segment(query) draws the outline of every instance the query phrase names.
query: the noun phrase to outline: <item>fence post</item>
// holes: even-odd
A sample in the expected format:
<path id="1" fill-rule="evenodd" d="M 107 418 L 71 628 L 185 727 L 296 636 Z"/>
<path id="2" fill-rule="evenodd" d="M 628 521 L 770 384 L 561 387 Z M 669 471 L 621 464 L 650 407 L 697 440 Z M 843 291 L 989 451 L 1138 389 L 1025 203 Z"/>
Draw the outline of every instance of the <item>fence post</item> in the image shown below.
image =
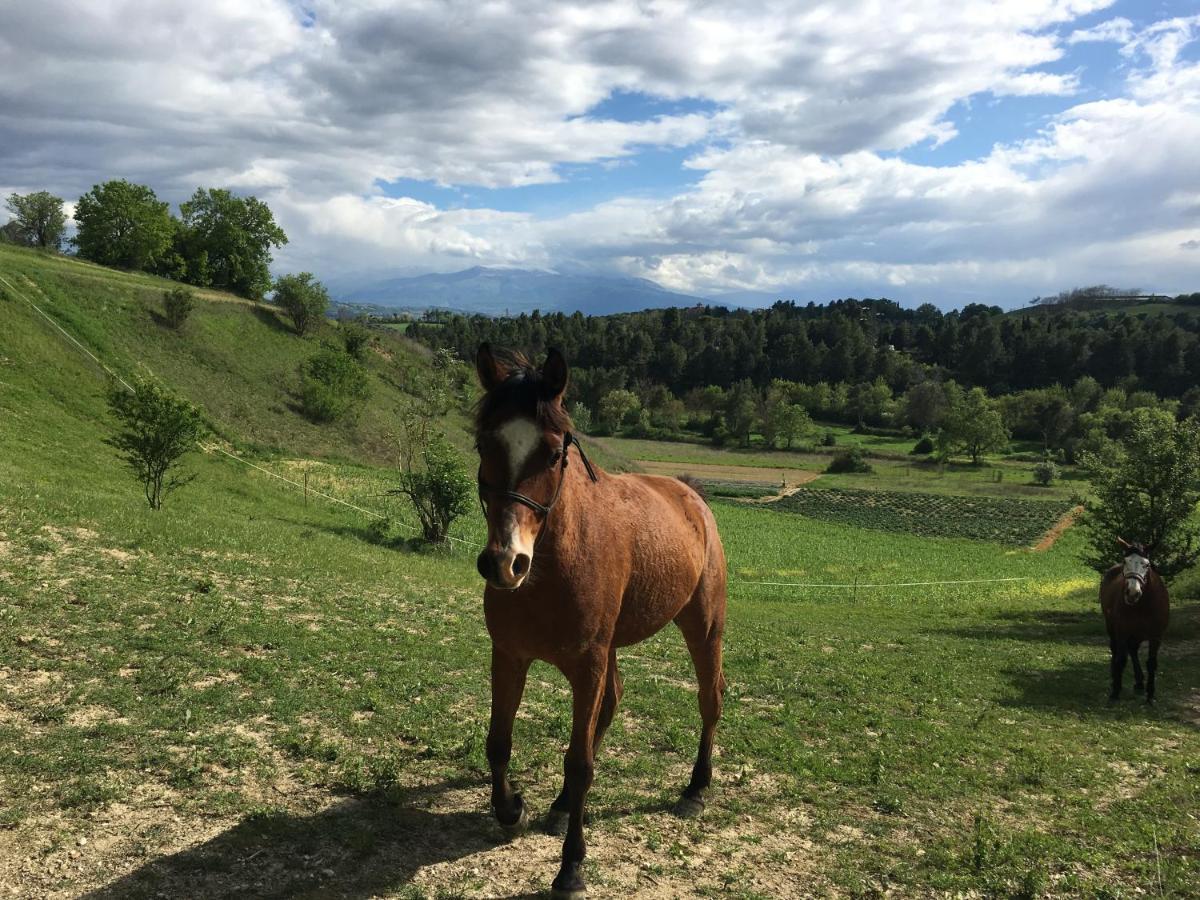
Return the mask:
<path id="1" fill-rule="evenodd" d="M 308 504 L 308 469 L 307 464 L 304 469 L 304 499 L 306 508 Z"/>

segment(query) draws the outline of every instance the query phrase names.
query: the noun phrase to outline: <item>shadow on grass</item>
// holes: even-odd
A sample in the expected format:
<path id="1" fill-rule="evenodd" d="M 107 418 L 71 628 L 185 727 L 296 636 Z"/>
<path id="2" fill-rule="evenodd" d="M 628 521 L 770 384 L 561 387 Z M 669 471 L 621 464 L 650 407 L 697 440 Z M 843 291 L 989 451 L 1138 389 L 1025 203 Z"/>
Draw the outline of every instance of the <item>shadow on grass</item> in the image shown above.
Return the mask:
<path id="1" fill-rule="evenodd" d="M 1121 699 L 1111 704 L 1107 701 L 1110 679 L 1108 638 L 1098 606 L 1079 611 L 1057 610 L 1027 610 L 1005 613 L 989 624 L 953 629 L 938 629 L 937 634 L 980 641 L 1023 641 L 1032 644 L 1055 644 L 1089 648 L 1087 660 L 1075 660 L 1064 665 L 1050 665 L 1050 654 L 1038 653 L 1026 656 L 1027 665 L 1008 667 L 1001 672 L 1012 688 L 1012 694 L 998 701 L 999 705 L 1121 721 L 1163 718 L 1176 720 L 1195 728 L 1200 727 L 1200 709 L 1196 705 L 1196 689 L 1200 682 L 1200 603 L 1191 601 L 1174 604 L 1171 613 L 1171 622 L 1160 649 L 1156 707 L 1146 707 L 1140 695 L 1133 693 L 1133 665 L 1126 668 Z M 1145 666 L 1146 646 L 1142 645 L 1139 656 Z"/>
<path id="2" fill-rule="evenodd" d="M 363 898 L 396 892 L 411 881 L 420 868 L 485 852 L 503 841 L 497 826 L 485 811 L 435 812 L 439 796 L 452 789 L 478 785 L 476 781 L 454 780 L 419 788 L 352 797 L 316 814 L 270 813 L 251 815 L 233 827 L 200 845 L 148 862 L 138 870 L 84 896 L 90 900 L 132 900 L 157 897 L 254 898 L 328 897 Z"/>
<path id="3" fill-rule="evenodd" d="M 285 323 L 275 309 L 259 304 L 255 304 L 250 307 L 253 315 L 261 322 L 274 330 L 290 334 L 294 334 L 294 329 Z"/>

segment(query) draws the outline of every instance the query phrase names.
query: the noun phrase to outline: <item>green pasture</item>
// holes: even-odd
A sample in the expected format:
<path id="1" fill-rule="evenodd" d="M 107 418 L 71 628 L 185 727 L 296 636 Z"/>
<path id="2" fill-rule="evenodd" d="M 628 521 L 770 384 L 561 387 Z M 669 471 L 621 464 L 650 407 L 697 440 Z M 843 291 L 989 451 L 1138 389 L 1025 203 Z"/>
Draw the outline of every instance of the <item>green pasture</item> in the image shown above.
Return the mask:
<path id="1" fill-rule="evenodd" d="M 1065 500 L 1086 490 L 1086 480 L 1074 467 L 1064 467 L 1062 478 L 1047 488 L 1033 483 L 1033 464 L 1006 457 L 991 458 L 982 467 L 956 461 L 941 465 L 923 457 L 907 455 L 868 458 L 873 471 L 865 474 L 823 474 L 837 448 L 824 452 L 767 451 L 762 449 L 720 448 L 700 444 L 607 437 L 594 441 L 626 459 L 678 463 L 683 473 L 689 464 L 773 468 L 781 474 L 798 471 L 821 473 L 818 483 L 821 487 L 851 488 L 1040 499 Z M 772 484 L 778 485 L 780 478 L 773 478 Z"/>
<path id="2" fill-rule="evenodd" d="M 109 427 L 96 368 L 11 295 L 0 297 L 0 846 L 0 884 L 30 898 L 543 896 L 556 867 L 560 842 L 537 832 L 506 844 L 489 816 L 485 754 L 489 655 L 472 546 L 420 551 L 402 541 L 410 517 L 387 492 L 393 473 L 374 463 L 376 420 L 322 432 L 287 408 L 286 377 L 307 346 L 244 307 L 218 300 L 202 305 L 183 335 L 155 331 L 150 283 L 117 273 L 94 290 L 65 274 L 73 264 L 0 249 L 0 274 L 36 283 L 55 317 L 113 365 L 136 371 L 139 359 L 204 406 L 223 440 L 257 465 L 310 487 L 310 494 L 218 453 L 194 453 L 187 464 L 197 478 L 152 513 L 104 440 Z M 1200 614 L 1196 578 L 1177 581 L 1154 709 L 1132 697 L 1107 705 L 1107 652 L 1092 573 L 1079 565 L 1074 532 L 1041 554 L 995 542 L 894 533 L 739 502 L 714 501 L 731 574 L 725 661 L 729 684 L 713 793 L 704 818 L 680 822 L 667 811 L 691 767 L 699 727 L 690 664 L 674 628 L 618 654 L 627 692 L 600 756 L 591 806 L 589 884 L 596 896 L 952 896 L 1193 897 L 1200 879 Z M 515 730 L 514 777 L 536 813 L 557 793 L 571 708 L 563 678 L 536 663 Z M 380 421 L 391 371 L 384 356 L 372 363 Z M 596 456 L 646 458 L 626 441 L 602 441 Z M 387 516 L 387 523 L 317 496 L 317 490 Z M 482 534 L 474 511 L 455 533 L 469 542 Z"/>

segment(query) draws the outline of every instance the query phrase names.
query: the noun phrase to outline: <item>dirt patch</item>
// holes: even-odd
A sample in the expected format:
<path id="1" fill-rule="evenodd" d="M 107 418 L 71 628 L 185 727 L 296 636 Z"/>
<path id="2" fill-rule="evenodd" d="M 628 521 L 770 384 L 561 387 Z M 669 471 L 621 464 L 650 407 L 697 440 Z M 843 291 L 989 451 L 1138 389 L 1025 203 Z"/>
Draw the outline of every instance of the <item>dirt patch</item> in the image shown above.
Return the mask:
<path id="1" fill-rule="evenodd" d="M 1043 552 L 1049 550 L 1057 541 L 1077 520 L 1079 516 L 1083 511 L 1083 506 L 1076 506 L 1066 513 L 1049 529 L 1032 549 L 1035 552 Z"/>
<path id="2" fill-rule="evenodd" d="M 670 476 L 691 475 L 703 480 L 761 483 L 777 485 L 782 483 L 790 487 L 806 484 L 818 478 L 820 473 L 801 469 L 674 462 L 635 460 L 646 473 Z"/>

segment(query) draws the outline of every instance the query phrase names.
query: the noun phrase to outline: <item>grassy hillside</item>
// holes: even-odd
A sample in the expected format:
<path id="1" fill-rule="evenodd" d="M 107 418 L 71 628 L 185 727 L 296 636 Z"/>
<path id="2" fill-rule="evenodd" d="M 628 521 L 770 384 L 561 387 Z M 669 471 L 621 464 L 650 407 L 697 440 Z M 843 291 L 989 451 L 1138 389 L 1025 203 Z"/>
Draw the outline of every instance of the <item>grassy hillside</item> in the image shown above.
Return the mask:
<path id="1" fill-rule="evenodd" d="M 385 463 L 392 461 L 389 434 L 396 429 L 398 400 L 413 387 L 413 373 L 426 364 L 428 351 L 392 332 L 378 329 L 367 362 L 371 383 L 371 397 L 354 422 L 325 425 L 311 423 L 300 412 L 296 395 L 298 366 L 326 340 L 336 340 L 335 325 L 324 322 L 315 335 L 299 338 L 274 308 L 215 291 L 199 291 L 197 307 L 180 332 L 167 327 L 162 318 L 161 293 L 174 284 L 158 278 L 106 269 L 71 259 L 0 245 L 0 275 L 57 321 L 116 372 L 125 377 L 149 372 L 202 407 L 218 435 L 232 443 L 299 455 Z M 23 299 L 6 290 L 3 302 L 5 327 L 0 335 L 0 353 L 28 364 L 15 370 L 0 399 L 11 410 L 38 404 L 46 391 L 68 402 L 68 407 L 91 422 L 102 407 L 96 401 L 103 387 L 92 364 L 58 335 Z M 454 441 L 465 449 L 469 447 L 460 416 L 445 423 Z"/>
<path id="2" fill-rule="evenodd" d="M 194 455 L 197 480 L 152 513 L 102 440 L 107 428 L 93 367 L 14 296 L 0 302 L 0 884 L 28 897 L 357 897 L 538 896 L 554 873 L 561 842 L 537 832 L 505 844 L 489 816 L 484 740 L 488 710 L 488 649 L 471 546 L 421 552 L 384 545 L 370 518 L 344 507 L 311 502 L 221 455 Z M 1177 583 L 1155 710 L 1132 698 L 1107 706 L 1107 650 L 1095 599 L 1096 577 L 1077 563 L 1077 534 L 1038 554 L 982 541 L 885 533 L 744 504 L 715 503 L 732 576 L 726 662 L 729 687 L 711 805 L 703 818 L 681 822 L 665 811 L 690 770 L 698 728 L 692 673 L 675 629 L 619 654 L 627 692 L 599 757 L 588 840 L 593 896 L 1195 896 L 1200 798 L 1200 614 L 1194 580 Z M 258 373 L 285 379 L 314 342 L 295 339 L 238 302 L 212 298 L 181 336 L 159 330 L 148 309 L 162 283 L 0 249 L 0 277 L 27 278 L 45 295 L 47 311 L 128 372 L 145 356 L 156 373 L 187 390 L 230 436 L 281 448 L 258 461 L 280 473 L 310 466 L 313 485 L 375 509 L 389 471 L 371 464 L 373 422 L 325 433 L 289 411 L 286 386 L 256 383 Z M 537 663 L 515 728 L 514 775 L 535 813 L 545 809 L 558 789 L 570 711 L 564 679 Z M 391 360 L 372 361 L 376 414 L 384 417 Z M 458 535 L 478 539 L 479 515 L 472 515 Z M 890 585 L 1017 578 L 983 584 Z"/>

